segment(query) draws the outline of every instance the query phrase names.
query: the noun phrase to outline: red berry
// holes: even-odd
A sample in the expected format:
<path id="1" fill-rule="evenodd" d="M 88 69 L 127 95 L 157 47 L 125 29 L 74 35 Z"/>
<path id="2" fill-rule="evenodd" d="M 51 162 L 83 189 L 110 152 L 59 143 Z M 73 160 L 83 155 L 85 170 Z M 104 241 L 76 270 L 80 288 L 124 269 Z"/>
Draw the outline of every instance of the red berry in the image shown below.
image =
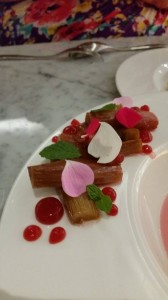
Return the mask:
<path id="1" fill-rule="evenodd" d="M 50 234 L 49 239 L 49 243 L 53 244 L 61 242 L 65 237 L 66 236 L 66 232 L 64 228 L 62 227 L 57 227 L 53 228 Z"/>
<path id="2" fill-rule="evenodd" d="M 117 197 L 116 192 L 113 188 L 109 187 L 104 187 L 102 190 L 103 194 L 109 196 L 112 201 L 115 201 L 116 199 L 116 195 Z"/>
<path id="3" fill-rule="evenodd" d="M 63 133 L 72 135 L 76 133 L 77 130 L 75 126 L 70 125 L 68 126 L 63 129 Z"/>
<path id="4" fill-rule="evenodd" d="M 142 152 L 146 154 L 148 154 L 152 153 L 153 149 L 152 151 L 152 147 L 146 144 L 147 145 L 143 145 L 142 148 Z"/>
<path id="5" fill-rule="evenodd" d="M 55 143 L 59 142 L 58 141 L 58 136 L 53 136 L 52 138 L 52 142 Z"/>
<path id="6" fill-rule="evenodd" d="M 140 133 L 140 137 L 143 143 L 148 143 L 152 141 L 153 137 L 151 133 L 152 132 L 150 132 L 146 130 L 141 130 Z"/>
<path id="7" fill-rule="evenodd" d="M 111 209 L 109 213 L 107 214 L 110 216 L 116 216 L 118 213 L 118 207 L 114 204 L 113 204 Z"/>
<path id="8" fill-rule="evenodd" d="M 124 154 L 121 153 L 119 154 L 118 155 L 115 160 L 116 160 L 117 163 L 120 164 L 124 161 Z"/>
<path id="9" fill-rule="evenodd" d="M 139 108 L 144 111 L 149 111 L 150 109 L 148 105 L 144 105 Z"/>
<path id="10" fill-rule="evenodd" d="M 80 124 L 80 122 L 76 119 L 74 119 L 71 121 L 71 125 L 74 126 L 79 126 Z"/>
<path id="11" fill-rule="evenodd" d="M 114 160 L 107 164 L 113 166 L 120 164 L 124 161 L 124 154 L 121 153 L 119 154 L 118 155 Z"/>

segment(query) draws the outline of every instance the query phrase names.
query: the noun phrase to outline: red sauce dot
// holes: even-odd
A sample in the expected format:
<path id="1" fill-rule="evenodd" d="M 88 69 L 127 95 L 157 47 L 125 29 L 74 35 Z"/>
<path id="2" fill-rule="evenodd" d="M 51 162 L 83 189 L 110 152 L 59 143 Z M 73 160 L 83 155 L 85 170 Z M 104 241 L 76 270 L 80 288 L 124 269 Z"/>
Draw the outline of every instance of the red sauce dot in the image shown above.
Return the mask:
<path id="1" fill-rule="evenodd" d="M 113 204 L 111 209 L 109 213 L 107 214 L 110 216 L 116 216 L 118 213 L 118 207 L 114 204 Z"/>
<path id="2" fill-rule="evenodd" d="M 141 130 L 140 133 L 140 137 L 143 143 L 148 143 L 152 141 L 153 137 L 150 131 L 146 130 Z"/>
<path id="3" fill-rule="evenodd" d="M 109 187 L 104 187 L 102 190 L 103 194 L 109 196 L 112 201 L 115 201 L 116 200 L 116 196 L 117 196 L 116 192 L 113 188 Z"/>
<path id="4" fill-rule="evenodd" d="M 36 240 L 41 236 L 42 232 L 41 228 L 39 226 L 35 225 L 31 225 L 27 226 L 24 230 L 23 235 L 24 239 L 31 242 L 31 241 L 35 241 Z"/>
<path id="5" fill-rule="evenodd" d="M 49 239 L 49 243 L 53 244 L 61 242 L 66 236 L 66 232 L 64 228 L 62 227 L 56 227 L 54 228 L 53 228 L 50 234 Z"/>
<path id="6" fill-rule="evenodd" d="M 72 135 L 76 133 L 77 131 L 77 130 L 76 126 L 68 125 L 70 126 L 68 126 L 63 129 L 63 133 L 66 134 Z"/>
<path id="7" fill-rule="evenodd" d="M 147 145 L 143 145 L 142 148 L 142 152 L 146 154 L 149 154 L 153 152 L 151 151 L 153 151 L 151 146 Z"/>
<path id="8" fill-rule="evenodd" d="M 52 142 L 55 143 L 59 142 L 58 141 L 58 136 L 53 136 L 52 138 Z"/>
<path id="9" fill-rule="evenodd" d="M 80 124 L 80 122 L 76 119 L 74 119 L 71 121 L 71 125 L 74 126 L 79 126 Z"/>
<path id="10" fill-rule="evenodd" d="M 141 110 L 146 111 L 150 111 L 150 109 L 148 105 L 144 105 L 140 107 Z"/>
<path id="11" fill-rule="evenodd" d="M 35 211 L 36 218 L 40 223 L 44 224 L 49 225 L 53 224 L 57 222 L 62 218 L 64 211 L 62 203 L 56 198 L 54 197 L 47 197 L 42 199 L 36 204 Z"/>

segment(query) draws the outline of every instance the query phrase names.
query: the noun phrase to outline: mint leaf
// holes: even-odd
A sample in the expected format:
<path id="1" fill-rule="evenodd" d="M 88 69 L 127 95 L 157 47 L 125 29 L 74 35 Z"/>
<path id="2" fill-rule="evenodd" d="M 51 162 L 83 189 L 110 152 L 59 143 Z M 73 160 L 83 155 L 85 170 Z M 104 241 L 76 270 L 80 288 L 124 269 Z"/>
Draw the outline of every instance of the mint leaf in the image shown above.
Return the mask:
<path id="1" fill-rule="evenodd" d="M 50 145 L 46 147 L 39 153 L 40 155 L 41 156 L 47 159 L 54 160 L 59 159 L 57 160 L 66 159 L 72 159 L 77 158 L 81 156 L 81 154 L 78 148 L 73 144 L 68 142 L 62 141 L 58 141 L 57 143 L 53 144 Z"/>
<path id="2" fill-rule="evenodd" d="M 109 196 L 103 195 L 100 200 L 95 202 L 96 205 L 98 209 L 99 209 L 107 213 L 110 212 L 110 211 L 112 207 L 112 202 Z"/>
<path id="3" fill-rule="evenodd" d="M 89 184 L 86 188 L 88 195 L 91 200 L 95 201 L 97 208 L 103 211 L 108 213 L 111 209 L 112 205 L 112 202 L 109 196 L 104 195 L 102 192 L 96 185 L 92 184 L 90 186 Z"/>
<path id="4" fill-rule="evenodd" d="M 91 185 L 87 185 L 86 189 L 88 194 L 89 198 L 94 201 L 98 201 L 101 200 L 102 194 L 103 194 L 102 192 L 96 185 L 92 184 Z"/>
<path id="5" fill-rule="evenodd" d="M 98 109 L 97 109 L 90 111 L 94 113 L 95 112 L 100 112 L 106 110 L 106 111 L 115 110 L 117 106 L 116 104 L 111 103 L 109 104 L 108 104 Z"/>

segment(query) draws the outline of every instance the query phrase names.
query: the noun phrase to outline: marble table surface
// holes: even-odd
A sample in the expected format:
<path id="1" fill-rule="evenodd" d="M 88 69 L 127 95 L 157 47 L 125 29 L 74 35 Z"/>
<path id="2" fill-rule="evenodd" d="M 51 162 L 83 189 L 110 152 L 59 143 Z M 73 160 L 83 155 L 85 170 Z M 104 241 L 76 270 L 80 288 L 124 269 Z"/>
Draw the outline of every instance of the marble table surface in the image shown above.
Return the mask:
<path id="1" fill-rule="evenodd" d="M 101 59 L 91 58 L 75 60 L 58 61 L 0 61 L 0 179 L 0 201 L 1 205 L 5 201 L 12 186 L 20 170 L 29 157 L 41 142 L 56 129 L 65 122 L 88 109 L 108 101 L 119 95 L 115 82 L 115 75 L 117 70 L 121 63 L 136 52 L 117 52 L 103 55 Z M 24 54 L 36 54 L 40 53 L 45 54 L 53 53 L 76 44 L 76 42 L 65 43 L 29 45 L 6 47 L 0 48 L 0 54 L 7 54 L 11 53 Z M 144 44 L 146 43 L 165 42 L 165 38 L 133 38 L 112 40 L 111 43 L 118 46 Z"/>

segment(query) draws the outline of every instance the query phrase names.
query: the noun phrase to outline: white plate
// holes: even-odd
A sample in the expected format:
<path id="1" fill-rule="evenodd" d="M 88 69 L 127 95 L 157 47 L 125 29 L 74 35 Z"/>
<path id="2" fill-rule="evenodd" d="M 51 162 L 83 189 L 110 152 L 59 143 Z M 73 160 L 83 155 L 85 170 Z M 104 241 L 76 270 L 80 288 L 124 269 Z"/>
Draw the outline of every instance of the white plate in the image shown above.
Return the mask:
<path id="1" fill-rule="evenodd" d="M 42 160 L 38 154 L 41 149 L 50 143 L 51 137 L 61 131 L 66 124 L 53 134 L 39 147 L 26 164 L 19 175 L 8 198 L 3 214 L 0 227 L 0 299 L 7 300 L 13 299 L 17 300 L 34 299 L 58 300 L 62 299 L 85 300 L 139 299 L 166 300 L 168 295 L 168 273 L 167 258 L 160 235 L 159 218 L 159 212 L 163 202 L 164 195 L 167 190 L 167 182 L 163 179 L 168 177 L 167 170 L 168 151 L 167 126 L 168 96 L 167 93 L 155 94 L 135 97 L 136 105 L 149 104 L 152 111 L 156 113 L 160 121 L 159 127 L 153 134 L 154 138 L 152 145 L 157 159 L 153 159 L 145 155 L 136 155 L 125 159 L 123 166 L 124 176 L 122 184 L 115 188 L 118 196 L 116 203 L 120 209 L 117 217 L 104 217 L 97 221 L 78 226 L 71 225 L 65 215 L 58 225 L 63 226 L 67 232 L 67 238 L 62 242 L 53 246 L 48 243 L 48 236 L 52 226 L 39 225 L 43 228 L 43 235 L 39 240 L 33 243 L 26 242 L 22 236 L 23 229 L 32 223 L 37 224 L 34 217 L 34 207 L 40 198 L 55 194 L 54 189 L 41 189 L 36 193 L 32 190 L 27 170 L 28 165 L 39 164 Z M 77 119 L 83 120 L 85 114 L 81 114 Z M 151 185 L 154 180 L 154 186 Z"/>
<path id="2" fill-rule="evenodd" d="M 118 69 L 116 75 L 116 84 L 119 91 L 121 95 L 138 95 L 157 92 L 164 91 L 168 90 L 168 49 L 154 49 L 156 50 L 151 50 L 139 53 L 129 58 L 122 63 Z"/>

